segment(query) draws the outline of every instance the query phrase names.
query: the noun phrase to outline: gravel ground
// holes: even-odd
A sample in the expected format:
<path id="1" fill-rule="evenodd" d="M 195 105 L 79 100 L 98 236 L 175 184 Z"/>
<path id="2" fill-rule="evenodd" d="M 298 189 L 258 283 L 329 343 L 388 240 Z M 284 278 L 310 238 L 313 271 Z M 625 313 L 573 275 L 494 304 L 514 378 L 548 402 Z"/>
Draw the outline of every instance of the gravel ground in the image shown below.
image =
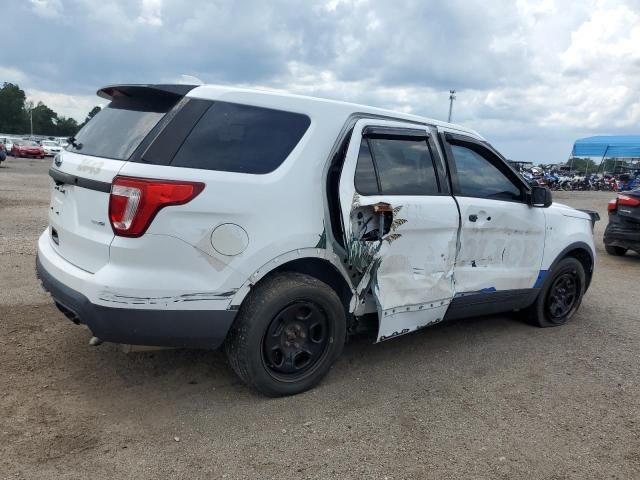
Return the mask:
<path id="1" fill-rule="evenodd" d="M 598 209 L 604 221 L 595 228 L 599 255 L 596 276 L 579 312 L 567 326 L 553 329 L 536 329 L 511 316 L 497 316 L 444 324 L 375 346 L 367 335 L 352 340 L 339 361 L 319 388 L 295 397 L 267 400 L 245 387 L 235 378 L 222 354 L 213 352 L 166 350 L 125 354 L 117 345 L 88 346 L 90 332 L 65 320 L 41 290 L 33 272 L 36 238 L 46 226 L 48 161 L 8 158 L 0 172 L 0 477 L 37 479 L 118 478 L 435 478 L 549 478 L 640 478 L 640 298 L 637 291 L 640 255 L 606 256 L 601 241 L 610 193 L 588 192 L 556 193 L 556 200 L 578 207 Z"/>

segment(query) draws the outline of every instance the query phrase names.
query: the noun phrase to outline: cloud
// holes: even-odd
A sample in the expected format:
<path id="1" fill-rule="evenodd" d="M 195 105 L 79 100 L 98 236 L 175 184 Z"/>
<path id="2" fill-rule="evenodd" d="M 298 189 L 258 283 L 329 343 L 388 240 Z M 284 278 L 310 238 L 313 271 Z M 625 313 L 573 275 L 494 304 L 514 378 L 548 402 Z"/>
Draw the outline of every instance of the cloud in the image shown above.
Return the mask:
<path id="1" fill-rule="evenodd" d="M 64 10 L 61 0 L 29 0 L 31 7 L 32 11 L 37 15 L 46 18 L 53 18 L 61 16 Z"/>
<path id="2" fill-rule="evenodd" d="M 558 0 L 506 0 L 429 2 L 406 0 L 400 4 L 381 0 L 270 1 L 190 0 L 188 9 L 182 0 L 19 0 L 9 0 L 3 11 L 4 18 L 27 18 L 21 35 L 4 35 L 0 78 L 18 82 L 30 92 L 40 92 L 82 121 L 95 91 L 102 85 L 124 82 L 169 82 L 188 74 L 206 82 L 260 86 L 374 105 L 442 119 L 447 117 L 449 88 L 458 89 L 453 118 L 479 131 L 511 158 L 558 161 L 567 157 L 575 138 L 592 134 L 637 131 L 640 117 L 640 0 L 585 0 L 577 3 Z M 70 98 L 81 98 L 75 106 Z"/>
<path id="3" fill-rule="evenodd" d="M 156 27 L 159 27 L 163 25 L 161 13 L 162 7 L 162 0 L 142 0 L 142 4 L 141 13 L 137 20 L 140 23 Z"/>
<path id="4" fill-rule="evenodd" d="M 92 95 L 72 95 L 43 91 L 35 89 L 26 89 L 25 93 L 28 101 L 33 101 L 34 104 L 42 102 L 54 110 L 59 116 L 72 117 L 79 121 L 83 121 L 88 113 L 94 106 L 104 104 L 104 100 Z"/>
<path id="5" fill-rule="evenodd" d="M 2 82 L 19 83 L 23 82 L 27 77 L 22 71 L 17 68 L 9 66 L 4 66 L 0 65 L 0 79 Z"/>

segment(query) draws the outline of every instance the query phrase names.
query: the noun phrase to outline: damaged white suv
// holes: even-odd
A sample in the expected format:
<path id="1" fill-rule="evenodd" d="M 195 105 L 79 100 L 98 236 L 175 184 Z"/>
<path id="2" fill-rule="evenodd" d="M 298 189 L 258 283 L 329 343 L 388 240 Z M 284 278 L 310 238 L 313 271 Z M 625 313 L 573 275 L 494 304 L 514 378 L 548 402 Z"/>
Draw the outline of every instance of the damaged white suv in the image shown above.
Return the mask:
<path id="1" fill-rule="evenodd" d="M 425 118 L 351 104 L 279 93 L 213 86 L 157 85 L 122 85 L 103 88 L 97 93 L 111 102 L 80 131 L 67 150 L 56 156 L 49 172 L 51 179 L 50 225 L 38 241 L 37 274 L 60 310 L 75 322 L 85 324 L 100 340 L 131 344 L 207 348 L 224 347 L 233 368 L 244 381 L 267 395 L 295 394 L 314 386 L 341 352 L 347 336 L 365 314 L 377 315 L 378 342 L 450 319 L 521 310 L 540 326 L 562 325 L 576 312 L 592 278 L 594 262 L 592 227 L 596 215 L 551 203 L 549 190 L 529 186 L 488 143 L 474 131 Z"/>

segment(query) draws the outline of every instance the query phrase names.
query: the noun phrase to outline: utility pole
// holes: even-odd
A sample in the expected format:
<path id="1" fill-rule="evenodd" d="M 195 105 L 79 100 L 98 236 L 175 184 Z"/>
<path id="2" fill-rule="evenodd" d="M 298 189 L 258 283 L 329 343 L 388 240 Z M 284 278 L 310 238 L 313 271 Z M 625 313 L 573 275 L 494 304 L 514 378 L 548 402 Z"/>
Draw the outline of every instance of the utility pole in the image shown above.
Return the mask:
<path id="1" fill-rule="evenodd" d="M 33 111 L 33 107 L 31 107 L 30 112 L 30 134 L 32 141 L 33 139 L 33 117 L 32 113 Z"/>
<path id="2" fill-rule="evenodd" d="M 455 97 L 456 90 L 451 89 L 449 98 L 450 102 L 449 108 L 448 121 L 450 123 L 452 118 L 452 114 L 453 102 L 455 100 L 456 96 Z"/>

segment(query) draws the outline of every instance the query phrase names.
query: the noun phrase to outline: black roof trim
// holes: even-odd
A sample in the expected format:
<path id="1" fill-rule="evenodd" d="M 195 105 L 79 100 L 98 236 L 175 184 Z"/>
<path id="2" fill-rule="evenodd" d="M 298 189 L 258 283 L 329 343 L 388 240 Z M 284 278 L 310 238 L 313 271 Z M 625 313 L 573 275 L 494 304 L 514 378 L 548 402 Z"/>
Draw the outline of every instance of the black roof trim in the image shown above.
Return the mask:
<path id="1" fill-rule="evenodd" d="M 128 96 L 138 96 L 147 94 L 158 94 L 162 96 L 168 96 L 183 97 L 198 85 L 170 84 L 123 84 L 121 85 L 112 85 L 106 86 L 97 91 L 97 95 L 108 100 L 112 100 L 115 92 Z"/>

